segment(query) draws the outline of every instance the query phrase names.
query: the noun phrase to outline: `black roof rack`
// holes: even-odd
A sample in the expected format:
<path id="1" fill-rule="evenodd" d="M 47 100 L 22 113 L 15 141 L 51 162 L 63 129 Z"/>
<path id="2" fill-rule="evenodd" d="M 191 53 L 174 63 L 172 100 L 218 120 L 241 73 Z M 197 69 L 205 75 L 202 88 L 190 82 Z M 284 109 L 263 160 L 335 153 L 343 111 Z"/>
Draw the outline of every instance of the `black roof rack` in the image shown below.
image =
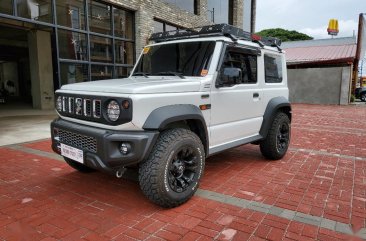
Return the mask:
<path id="1" fill-rule="evenodd" d="M 181 29 L 163 32 L 154 33 L 150 36 L 149 40 L 157 42 L 171 41 L 176 40 L 183 39 L 204 37 L 217 36 L 225 36 L 231 38 L 233 41 L 242 40 L 252 41 L 258 43 L 261 47 L 265 46 L 269 46 L 276 47 L 280 50 L 281 40 L 277 38 L 267 37 L 262 37 L 252 34 L 241 29 L 228 24 L 218 24 L 206 26 L 187 29 Z"/>

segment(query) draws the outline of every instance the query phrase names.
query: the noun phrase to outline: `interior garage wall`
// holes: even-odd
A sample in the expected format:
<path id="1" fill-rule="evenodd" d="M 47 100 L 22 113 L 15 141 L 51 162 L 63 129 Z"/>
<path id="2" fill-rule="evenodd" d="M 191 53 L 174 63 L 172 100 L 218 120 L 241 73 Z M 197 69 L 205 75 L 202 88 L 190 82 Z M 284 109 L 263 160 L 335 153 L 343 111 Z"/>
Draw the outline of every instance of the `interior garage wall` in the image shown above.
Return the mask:
<path id="1" fill-rule="evenodd" d="M 325 104 L 349 104 L 349 92 L 351 76 L 351 66 L 346 67 L 313 68 L 297 69 L 288 69 L 288 76 L 289 96 L 291 103 Z"/>

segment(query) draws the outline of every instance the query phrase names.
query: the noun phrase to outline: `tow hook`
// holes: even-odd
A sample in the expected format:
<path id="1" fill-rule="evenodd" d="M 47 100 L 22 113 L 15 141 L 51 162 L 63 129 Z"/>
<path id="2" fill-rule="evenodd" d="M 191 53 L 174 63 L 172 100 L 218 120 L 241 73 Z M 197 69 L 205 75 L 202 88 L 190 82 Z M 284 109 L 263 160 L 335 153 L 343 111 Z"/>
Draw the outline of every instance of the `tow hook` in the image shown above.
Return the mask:
<path id="1" fill-rule="evenodd" d="M 121 178 L 125 172 L 126 170 L 126 168 L 122 167 L 124 168 L 119 169 L 121 170 L 116 171 L 116 176 L 117 178 Z"/>

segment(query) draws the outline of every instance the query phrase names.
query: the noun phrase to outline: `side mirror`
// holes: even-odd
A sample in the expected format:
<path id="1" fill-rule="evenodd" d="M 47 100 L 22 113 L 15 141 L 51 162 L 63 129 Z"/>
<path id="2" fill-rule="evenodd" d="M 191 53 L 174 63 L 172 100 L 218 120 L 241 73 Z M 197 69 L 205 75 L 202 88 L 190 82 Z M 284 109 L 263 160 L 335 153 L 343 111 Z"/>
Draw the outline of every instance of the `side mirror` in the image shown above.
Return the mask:
<path id="1" fill-rule="evenodd" d="M 218 84 L 218 87 L 227 86 L 231 86 L 236 84 L 242 82 L 242 72 L 240 68 L 229 67 L 225 67 L 221 72 L 220 77 Z"/>

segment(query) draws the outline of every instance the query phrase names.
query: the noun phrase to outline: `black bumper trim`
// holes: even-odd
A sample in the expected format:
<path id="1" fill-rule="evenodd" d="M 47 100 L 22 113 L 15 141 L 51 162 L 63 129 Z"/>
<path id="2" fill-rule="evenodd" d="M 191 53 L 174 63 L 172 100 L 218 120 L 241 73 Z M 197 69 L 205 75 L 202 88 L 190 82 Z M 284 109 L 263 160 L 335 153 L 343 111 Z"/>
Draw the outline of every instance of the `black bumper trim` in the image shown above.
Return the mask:
<path id="1" fill-rule="evenodd" d="M 52 150 L 59 154 L 60 154 L 60 150 L 58 146 L 61 142 L 55 139 L 54 129 L 62 129 L 70 132 L 95 138 L 97 141 L 97 151 L 94 153 L 83 148 L 84 156 L 84 165 L 99 170 L 112 173 L 124 167 L 133 165 L 145 160 L 148 156 L 159 134 L 159 131 L 122 131 L 108 130 L 74 123 L 60 119 L 56 119 L 51 124 Z M 131 150 L 127 155 L 123 155 L 119 150 L 119 146 L 122 142 L 128 142 L 131 146 Z M 63 143 L 68 145 L 70 143 Z M 80 148 L 80 147 L 73 146 L 73 147 Z"/>

